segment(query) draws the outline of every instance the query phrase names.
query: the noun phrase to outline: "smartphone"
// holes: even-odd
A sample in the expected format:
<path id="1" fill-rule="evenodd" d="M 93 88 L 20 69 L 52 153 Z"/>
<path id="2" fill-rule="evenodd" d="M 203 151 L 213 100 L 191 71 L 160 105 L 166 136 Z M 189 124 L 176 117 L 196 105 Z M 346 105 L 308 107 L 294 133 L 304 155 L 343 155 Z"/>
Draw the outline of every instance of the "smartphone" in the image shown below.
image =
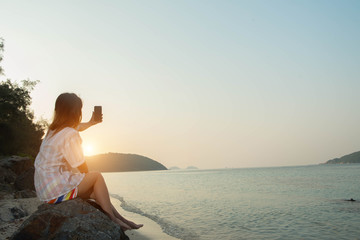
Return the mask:
<path id="1" fill-rule="evenodd" d="M 94 106 L 94 118 L 96 122 L 100 122 L 102 117 L 102 106 Z"/>

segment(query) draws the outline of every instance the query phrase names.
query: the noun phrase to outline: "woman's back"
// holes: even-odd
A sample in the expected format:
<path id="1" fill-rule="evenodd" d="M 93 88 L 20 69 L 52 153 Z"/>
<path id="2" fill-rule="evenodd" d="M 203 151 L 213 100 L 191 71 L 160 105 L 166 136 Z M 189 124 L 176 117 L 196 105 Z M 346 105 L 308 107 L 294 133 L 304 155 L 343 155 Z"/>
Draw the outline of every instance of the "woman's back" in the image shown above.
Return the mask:
<path id="1" fill-rule="evenodd" d="M 53 135 L 53 131 L 49 132 L 41 144 L 40 151 L 35 160 L 35 174 L 34 178 L 36 191 L 40 200 L 47 201 L 57 197 L 68 192 L 79 184 L 83 178 L 84 174 L 74 173 L 71 168 L 76 168 L 85 162 L 81 146 L 82 141 L 78 131 L 70 127 L 66 127 Z"/>

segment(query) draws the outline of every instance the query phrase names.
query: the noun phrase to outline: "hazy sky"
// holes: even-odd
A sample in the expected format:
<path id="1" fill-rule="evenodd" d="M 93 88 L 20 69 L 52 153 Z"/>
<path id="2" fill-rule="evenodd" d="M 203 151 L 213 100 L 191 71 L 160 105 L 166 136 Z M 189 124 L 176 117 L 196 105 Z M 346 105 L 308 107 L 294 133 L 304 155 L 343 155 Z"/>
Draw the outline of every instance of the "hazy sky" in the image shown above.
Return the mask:
<path id="1" fill-rule="evenodd" d="M 114 152 L 142 154 L 168 166 L 186 167 L 192 165 L 203 168 L 278 166 L 316 164 L 360 150 L 360 1 L 289 1 L 150 1 L 0 1 L 0 37 L 5 38 L 5 50 L 2 64 L 6 75 L 0 77 L 19 81 L 27 78 L 41 81 L 33 92 L 33 109 L 37 118 L 42 117 L 51 120 L 56 97 L 63 92 L 76 92 L 84 101 L 83 120 L 89 120 L 94 105 L 103 105 L 104 122 L 81 133 L 87 154 Z"/>

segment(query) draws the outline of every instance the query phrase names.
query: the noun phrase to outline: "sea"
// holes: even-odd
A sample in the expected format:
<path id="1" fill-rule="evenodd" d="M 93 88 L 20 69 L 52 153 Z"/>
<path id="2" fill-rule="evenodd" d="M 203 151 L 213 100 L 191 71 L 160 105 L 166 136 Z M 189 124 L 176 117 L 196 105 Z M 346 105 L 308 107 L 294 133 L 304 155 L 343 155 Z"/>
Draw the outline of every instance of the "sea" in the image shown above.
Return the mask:
<path id="1" fill-rule="evenodd" d="M 125 210 L 140 214 L 157 222 L 165 233 L 183 240 L 235 239 L 360 239 L 360 164 L 352 164 L 334 165 L 325 164 L 309 166 L 236 169 L 194 170 L 176 170 L 114 173 L 103 173 L 111 196 L 118 199 Z M 347 201 L 352 199 L 357 201 Z"/>

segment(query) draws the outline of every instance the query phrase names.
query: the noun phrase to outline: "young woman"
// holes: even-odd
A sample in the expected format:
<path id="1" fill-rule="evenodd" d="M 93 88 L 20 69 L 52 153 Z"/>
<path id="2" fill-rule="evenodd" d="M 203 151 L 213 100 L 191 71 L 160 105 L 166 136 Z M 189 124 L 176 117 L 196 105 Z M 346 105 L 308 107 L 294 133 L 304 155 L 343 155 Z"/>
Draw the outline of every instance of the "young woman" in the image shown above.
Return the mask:
<path id="1" fill-rule="evenodd" d="M 49 203 L 58 203 L 78 197 L 85 199 L 94 199 L 102 208 L 114 222 L 121 226 L 122 230 L 137 229 L 143 226 L 142 224 L 136 224 L 126 219 L 120 215 L 111 203 L 107 187 L 103 177 L 100 172 L 89 172 L 84 157 L 81 145 L 82 141 L 78 131 L 82 131 L 102 121 L 96 122 L 93 114 L 91 120 L 86 123 L 81 123 L 82 115 L 82 101 L 76 94 L 70 93 L 63 93 L 56 99 L 54 118 L 43 141 L 38 154 L 35 160 L 35 172 L 34 179 L 37 195 L 40 200 Z"/>

